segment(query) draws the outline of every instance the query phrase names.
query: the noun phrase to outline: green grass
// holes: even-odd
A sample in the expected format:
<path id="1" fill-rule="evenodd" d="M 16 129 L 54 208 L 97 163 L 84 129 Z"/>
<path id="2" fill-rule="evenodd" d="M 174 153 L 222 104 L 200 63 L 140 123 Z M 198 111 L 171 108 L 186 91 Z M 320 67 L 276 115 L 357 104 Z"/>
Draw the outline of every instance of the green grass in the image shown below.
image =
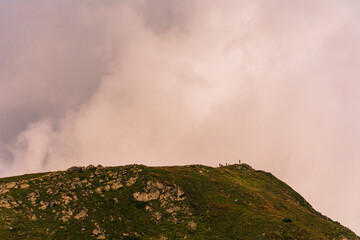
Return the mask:
<path id="1" fill-rule="evenodd" d="M 228 167 L 214 168 L 199 165 L 168 167 L 147 167 L 141 165 L 92 169 L 77 173 L 67 171 L 59 172 L 61 176 L 53 177 L 47 173 L 32 174 L 0 179 L 0 184 L 10 182 L 29 181 L 30 187 L 24 189 L 14 188 L 0 196 L 10 195 L 19 206 L 9 209 L 0 207 L 0 236 L 5 239 L 96 239 L 93 232 L 98 226 L 105 231 L 106 239 L 158 239 L 163 236 L 172 239 L 211 239 L 341 239 L 359 239 L 352 231 L 325 217 L 313 209 L 310 204 L 290 187 L 269 173 L 252 170 L 250 166 L 244 164 L 227 166 Z M 165 203 L 159 200 L 145 202 L 134 200 L 133 192 L 143 192 L 148 180 L 157 181 L 172 187 L 178 186 L 186 193 L 184 201 L 169 201 Z M 103 187 L 114 178 L 123 181 L 124 187 L 118 190 L 103 190 L 101 194 L 94 192 L 96 188 Z M 83 185 L 71 190 L 71 185 L 77 177 L 79 181 L 93 179 L 90 186 Z M 59 205 L 48 207 L 44 210 L 40 209 L 39 201 L 50 202 L 57 200 Z M 28 194 L 38 192 L 37 205 L 33 206 L 27 199 Z M 67 222 L 59 220 L 63 215 L 62 211 L 74 211 Z M 73 216 L 85 209 L 88 215 L 79 221 Z M 126 181 L 135 176 L 139 177 L 133 185 L 126 187 Z M 73 199 L 66 205 L 61 195 L 69 196 Z M 58 194 L 47 193 L 48 188 L 53 190 L 60 189 Z M 34 214 L 38 217 L 36 221 L 28 218 Z M 169 211 L 177 206 L 179 210 L 174 213 Z M 158 220 L 154 213 L 159 213 L 162 217 Z M 196 223 L 196 228 L 189 227 L 192 223 Z M 57 186 L 61 183 L 65 186 L 61 189 Z"/>

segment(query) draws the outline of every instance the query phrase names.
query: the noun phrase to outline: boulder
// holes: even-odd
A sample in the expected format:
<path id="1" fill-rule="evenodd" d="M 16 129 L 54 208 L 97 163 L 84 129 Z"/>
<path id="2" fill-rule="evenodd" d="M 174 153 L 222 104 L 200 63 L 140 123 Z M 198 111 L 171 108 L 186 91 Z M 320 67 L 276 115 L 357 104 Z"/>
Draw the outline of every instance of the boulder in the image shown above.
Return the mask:
<path id="1" fill-rule="evenodd" d="M 185 199 L 185 195 L 184 191 L 177 186 L 167 186 L 162 183 L 157 181 L 149 180 L 147 183 L 145 189 L 144 187 L 144 192 L 136 192 L 133 194 L 134 198 L 138 201 L 149 201 L 158 199 L 162 200 L 181 201 Z"/>
<path id="2" fill-rule="evenodd" d="M 194 230 L 196 229 L 197 225 L 195 222 L 191 221 L 190 221 L 187 226 L 191 229 Z"/>
<path id="3" fill-rule="evenodd" d="M 30 185 L 26 183 L 23 184 L 22 185 L 21 183 L 20 188 L 25 189 L 30 187 Z"/>
<path id="4" fill-rule="evenodd" d="M 119 181 L 115 182 L 111 185 L 111 187 L 112 189 L 116 190 L 122 188 L 123 188 L 123 184 Z"/>
<path id="5" fill-rule="evenodd" d="M 72 167 L 67 169 L 67 171 L 76 173 L 80 173 L 84 171 L 85 168 L 83 167 L 74 166 Z"/>
<path id="6" fill-rule="evenodd" d="M 13 202 L 13 198 L 9 195 L 7 195 L 0 198 L 0 207 L 7 208 L 11 208 L 11 204 L 9 203 Z"/>
<path id="7" fill-rule="evenodd" d="M 148 193 L 144 192 L 136 192 L 133 194 L 134 198 L 138 201 L 149 201 L 154 200 L 159 198 L 160 194 L 160 193 L 157 189 L 156 191 Z"/>
<path id="8" fill-rule="evenodd" d="M 74 219 L 80 220 L 86 217 L 87 215 L 88 217 L 87 211 L 83 210 L 82 209 L 79 213 L 74 216 Z"/>

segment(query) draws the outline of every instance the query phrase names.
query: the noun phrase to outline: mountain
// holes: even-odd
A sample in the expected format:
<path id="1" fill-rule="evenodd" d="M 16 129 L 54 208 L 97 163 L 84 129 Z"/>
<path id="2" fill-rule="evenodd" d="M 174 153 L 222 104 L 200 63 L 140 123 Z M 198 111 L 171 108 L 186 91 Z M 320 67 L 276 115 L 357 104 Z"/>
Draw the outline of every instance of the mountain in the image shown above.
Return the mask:
<path id="1" fill-rule="evenodd" d="M 199 165 L 164 167 L 148 167 L 141 165 L 131 165 L 116 167 L 89 166 L 85 167 L 73 167 L 65 171 L 31 174 L 0 179 L 0 239 L 170 239 L 308 239 L 360 239 L 352 231 L 314 210 L 307 201 L 286 184 L 267 172 L 255 170 L 244 163 L 215 168 Z"/>

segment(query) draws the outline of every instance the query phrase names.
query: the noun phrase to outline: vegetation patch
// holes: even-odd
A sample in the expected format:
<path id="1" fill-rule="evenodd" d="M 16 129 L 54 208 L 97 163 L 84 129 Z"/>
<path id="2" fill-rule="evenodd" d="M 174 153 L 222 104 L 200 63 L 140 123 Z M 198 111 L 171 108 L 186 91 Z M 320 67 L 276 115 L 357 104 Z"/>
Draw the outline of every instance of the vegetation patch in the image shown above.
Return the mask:
<path id="1" fill-rule="evenodd" d="M 30 174 L 0 179 L 0 239 L 158 239 L 252 239 L 360 239 L 353 232 L 319 213 L 302 197 L 286 184 L 267 172 L 255 170 L 246 164 L 235 164 L 216 168 L 200 165 L 168 167 L 148 167 L 141 165 L 131 165 L 116 167 L 91 166 L 85 167 L 72 167 L 65 171 Z"/>

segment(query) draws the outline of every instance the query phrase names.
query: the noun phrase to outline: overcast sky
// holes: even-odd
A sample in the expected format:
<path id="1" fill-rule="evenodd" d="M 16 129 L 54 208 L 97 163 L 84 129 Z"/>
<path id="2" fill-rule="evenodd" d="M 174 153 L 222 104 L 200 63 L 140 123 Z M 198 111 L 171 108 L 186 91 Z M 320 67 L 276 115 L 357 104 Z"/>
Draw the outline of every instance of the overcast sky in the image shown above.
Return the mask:
<path id="1" fill-rule="evenodd" d="M 74 165 L 120 165 L 135 163 L 150 165 L 179 165 L 197 163 L 213 166 L 226 162 L 235 163 L 240 159 L 258 169 L 269 171 L 287 183 L 306 198 L 316 209 L 360 234 L 360 126 L 360 5 L 356 0 L 301 0 L 297 1 L 275 0 L 269 1 L 213 0 L 80 0 L 1 0 L 0 8 L 0 176 L 5 176 L 51 170 L 65 169 Z"/>

